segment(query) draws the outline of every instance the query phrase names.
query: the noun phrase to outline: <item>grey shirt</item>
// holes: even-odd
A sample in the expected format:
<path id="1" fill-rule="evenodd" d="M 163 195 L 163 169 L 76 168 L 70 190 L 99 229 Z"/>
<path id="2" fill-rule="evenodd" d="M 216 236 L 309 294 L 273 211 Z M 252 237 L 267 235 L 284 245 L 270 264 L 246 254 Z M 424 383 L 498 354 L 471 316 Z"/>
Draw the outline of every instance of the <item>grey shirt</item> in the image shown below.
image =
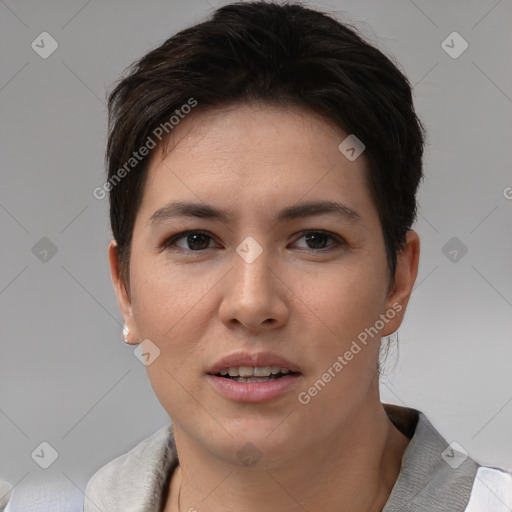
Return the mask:
<path id="1" fill-rule="evenodd" d="M 461 446 L 448 444 L 432 425 L 423 413 L 414 409 L 383 404 L 386 413 L 395 426 L 411 440 L 403 456 L 400 472 L 383 512 L 455 512 L 459 511 L 476 512 L 512 512 L 512 476 L 506 472 L 483 467 L 469 457 Z M 84 512 L 162 512 L 171 475 L 179 463 L 171 424 L 163 427 L 129 451 L 108 463 L 95 473 L 88 483 L 85 494 Z"/>

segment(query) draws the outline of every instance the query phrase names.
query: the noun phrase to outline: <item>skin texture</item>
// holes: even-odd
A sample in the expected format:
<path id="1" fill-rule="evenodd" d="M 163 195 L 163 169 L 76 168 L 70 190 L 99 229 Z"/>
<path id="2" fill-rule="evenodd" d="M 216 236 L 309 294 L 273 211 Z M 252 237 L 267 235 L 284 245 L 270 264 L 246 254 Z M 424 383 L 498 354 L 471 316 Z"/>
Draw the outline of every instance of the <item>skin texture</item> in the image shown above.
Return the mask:
<path id="1" fill-rule="evenodd" d="M 160 350 L 160 355 L 146 370 L 157 397 L 173 421 L 180 466 L 173 476 L 165 511 L 177 511 L 178 488 L 182 512 L 193 508 L 210 512 L 278 510 L 286 512 L 340 509 L 355 511 L 381 511 L 396 480 L 408 439 L 391 424 L 380 402 L 377 371 L 380 337 L 393 333 L 400 326 L 417 273 L 420 240 L 414 231 L 409 231 L 405 247 L 399 255 L 395 285 L 390 294 L 384 242 L 377 211 L 365 183 L 365 154 L 350 162 L 337 148 L 347 134 L 308 110 L 254 104 L 194 112 L 174 129 L 169 147 L 152 155 L 141 206 L 134 225 L 129 287 L 120 281 L 115 241 L 108 247 L 112 278 L 132 345 L 149 338 Z M 250 352 L 271 351 L 296 364 L 302 372 L 296 388 L 267 403 L 240 403 L 221 396 L 210 384 L 204 372 L 223 356 L 241 350 Z M 298 393 L 306 390 L 349 349 L 356 337 L 394 306 L 402 308 L 306 406 L 298 401 Z M 146 226 L 152 214 L 173 199 L 205 203 L 232 211 L 233 217 L 228 223 L 217 219 L 173 218 L 152 227 Z M 285 206 L 315 200 L 341 202 L 360 213 L 360 224 L 331 215 L 319 215 L 279 222 L 274 217 Z M 250 265 L 235 250 L 250 235 L 264 250 Z M 253 467 L 244 467 L 236 453 L 249 441 L 263 454 Z M 202 230 L 210 237 L 188 241 L 186 236 L 164 249 L 165 240 L 185 230 Z M 328 232 L 316 245 L 303 236 L 314 230 Z"/>

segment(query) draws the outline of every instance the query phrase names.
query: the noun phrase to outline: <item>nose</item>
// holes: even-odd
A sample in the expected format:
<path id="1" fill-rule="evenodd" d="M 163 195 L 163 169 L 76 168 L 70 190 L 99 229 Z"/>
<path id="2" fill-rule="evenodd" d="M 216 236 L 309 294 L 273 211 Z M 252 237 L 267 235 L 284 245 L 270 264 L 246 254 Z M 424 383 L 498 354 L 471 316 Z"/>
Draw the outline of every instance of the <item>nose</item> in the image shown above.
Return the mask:
<path id="1" fill-rule="evenodd" d="M 287 288 L 276 267 L 268 250 L 264 250 L 254 261 L 244 259 L 239 253 L 234 252 L 232 261 L 233 267 L 226 277 L 224 284 L 223 296 L 219 311 L 220 320 L 230 329 L 235 325 L 242 325 L 252 331 L 275 329 L 284 325 L 289 318 L 289 308 L 287 302 Z"/>

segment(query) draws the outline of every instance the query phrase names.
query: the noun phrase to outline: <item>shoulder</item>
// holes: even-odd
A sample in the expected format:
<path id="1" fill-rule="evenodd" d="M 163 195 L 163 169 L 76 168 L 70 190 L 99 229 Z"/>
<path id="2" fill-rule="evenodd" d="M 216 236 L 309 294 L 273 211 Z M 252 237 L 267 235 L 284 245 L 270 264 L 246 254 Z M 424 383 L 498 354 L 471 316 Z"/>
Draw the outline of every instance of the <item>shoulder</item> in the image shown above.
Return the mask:
<path id="1" fill-rule="evenodd" d="M 510 512 L 512 509 L 512 472 L 499 468 L 484 466 L 479 466 L 474 479 L 470 499 L 465 512 L 480 512 L 483 510 L 491 510 L 494 512 Z"/>
<path id="2" fill-rule="evenodd" d="M 510 512 L 512 508 L 512 473 L 505 469 L 486 465 L 474 458 L 457 442 L 448 443 L 431 424 L 422 412 L 420 414 L 420 421 L 418 425 L 423 433 L 421 437 L 426 448 L 437 451 L 441 450 L 440 457 L 442 461 L 435 472 L 439 479 L 440 485 L 439 490 L 446 491 L 453 495 L 460 494 L 460 502 L 465 505 L 460 510 L 467 512 L 481 512 L 485 510 L 496 512 Z"/>
<path id="3" fill-rule="evenodd" d="M 166 425 L 139 443 L 129 451 L 107 463 L 96 472 L 87 483 L 85 494 L 84 512 L 96 512 L 100 510 L 145 510 L 159 502 L 161 487 L 171 464 L 177 459 L 171 425 Z"/>
<path id="4" fill-rule="evenodd" d="M 46 512 L 50 511 L 55 512 L 75 512 L 82 509 L 83 505 L 83 494 L 81 490 L 65 478 L 57 480 L 52 479 L 27 483 L 22 482 L 14 486 L 11 490 L 10 499 L 0 507 L 0 511 L 11 512 Z"/>
<path id="5" fill-rule="evenodd" d="M 172 425 L 166 425 L 139 443 L 129 451 L 104 465 L 90 479 L 87 484 L 84 497 L 82 491 L 68 481 L 47 481 L 38 485 L 17 485 L 11 489 L 12 495 L 7 492 L 2 503 L 0 499 L 0 511 L 11 512 L 29 511 L 34 512 L 75 512 L 79 510 L 86 512 L 153 512 L 158 509 L 162 487 L 170 467 L 177 462 Z M 0 496 L 4 495 L 4 489 L 0 486 Z"/>
<path id="6" fill-rule="evenodd" d="M 384 511 L 389 512 L 443 512 L 447 510 L 474 512 L 481 512 L 487 510 L 511 512 L 512 506 L 508 501 L 512 489 L 510 473 L 504 470 L 484 466 L 474 460 L 460 444 L 455 442 L 448 443 L 421 411 L 399 407 L 392 408 L 385 406 L 388 416 L 398 429 L 410 438 L 410 442 L 404 454 L 399 475 Z M 493 506 L 497 499 L 507 504 L 504 509 Z M 483 506 L 483 502 L 492 504 Z"/>

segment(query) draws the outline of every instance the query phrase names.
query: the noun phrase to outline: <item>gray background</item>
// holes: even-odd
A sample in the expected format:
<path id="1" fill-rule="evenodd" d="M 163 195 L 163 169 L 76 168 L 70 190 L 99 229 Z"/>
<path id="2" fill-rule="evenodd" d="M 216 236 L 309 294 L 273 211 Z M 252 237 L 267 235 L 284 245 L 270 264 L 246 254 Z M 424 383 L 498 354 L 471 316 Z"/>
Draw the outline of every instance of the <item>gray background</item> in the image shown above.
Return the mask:
<path id="1" fill-rule="evenodd" d="M 134 446 L 170 420 L 152 392 L 144 367 L 121 339 L 122 320 L 110 280 L 106 251 L 110 236 L 106 200 L 96 200 L 91 192 L 104 181 L 103 157 L 106 137 L 106 93 L 128 64 L 180 29 L 202 19 L 223 2 L 195 0 L 161 1 L 24 1 L 0 0 L 0 174 L 0 304 L 1 328 L 0 387 L 0 477 L 23 487 L 57 479 L 82 492 L 89 477 L 103 464 Z M 512 183 L 511 162 L 512 74 L 510 63 L 512 7 L 510 0 L 453 1 L 396 0 L 310 2 L 345 17 L 385 53 L 394 55 L 414 86 L 416 107 L 430 134 L 425 161 L 426 179 L 420 191 L 420 217 L 415 227 L 421 236 L 422 252 L 418 279 L 400 336 L 399 359 L 391 352 L 388 376 L 382 380 L 382 400 L 421 409 L 449 442 L 458 441 L 475 459 L 512 469 L 512 264 Z M 51 56 L 43 60 L 30 46 L 42 31 L 49 32 L 60 46 Z M 43 440 L 53 445 L 59 458 L 45 471 L 30 456 Z M 451 58 L 440 44 L 455 30 L 470 44 L 458 58 Z M 32 248 L 46 236 L 58 251 L 45 257 Z"/>

